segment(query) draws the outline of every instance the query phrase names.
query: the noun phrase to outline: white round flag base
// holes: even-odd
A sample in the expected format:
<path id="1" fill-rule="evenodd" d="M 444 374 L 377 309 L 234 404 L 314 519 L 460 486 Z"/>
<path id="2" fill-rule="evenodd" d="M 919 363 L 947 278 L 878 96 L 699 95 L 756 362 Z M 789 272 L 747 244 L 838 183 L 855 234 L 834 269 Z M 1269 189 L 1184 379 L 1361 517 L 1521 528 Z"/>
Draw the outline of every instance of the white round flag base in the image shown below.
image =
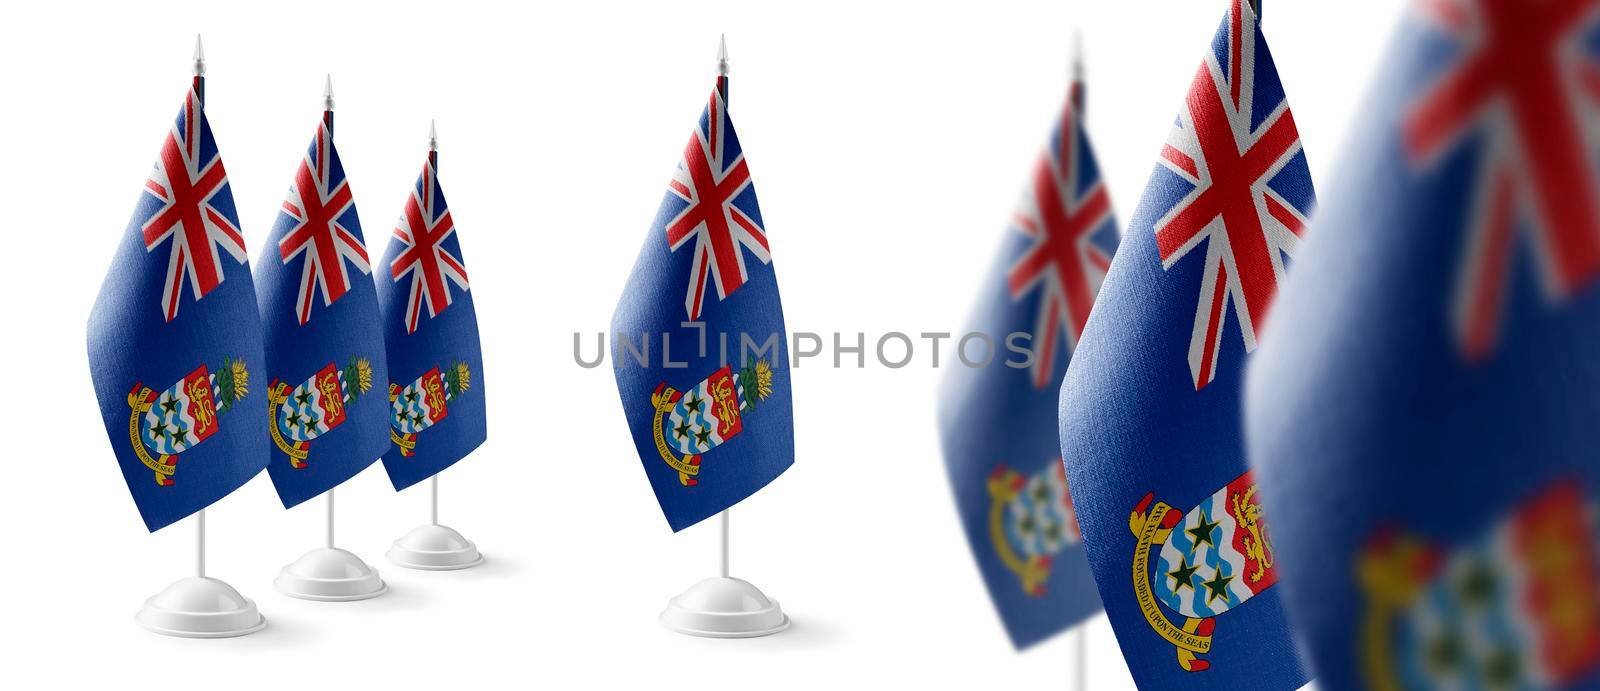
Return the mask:
<path id="1" fill-rule="evenodd" d="M 744 638 L 771 635 L 789 628 L 791 621 L 782 611 L 777 601 L 767 597 L 755 586 L 741 579 L 725 577 L 712 577 L 701 581 L 671 600 L 658 619 L 666 627 L 681 634 L 718 638 Z"/>
<path id="2" fill-rule="evenodd" d="M 135 618 L 138 624 L 149 631 L 164 635 L 192 638 L 220 638 L 242 636 L 262 630 L 267 625 L 254 602 L 223 581 L 204 577 L 189 577 L 174 582 L 158 594 L 150 597 Z"/>
<path id="3" fill-rule="evenodd" d="M 453 529 L 445 526 L 429 524 L 417 527 L 395 541 L 387 553 L 387 558 L 394 564 L 407 568 L 423 570 L 454 570 L 470 568 L 483 563 L 484 559 L 475 544 Z"/>
<path id="4" fill-rule="evenodd" d="M 307 553 L 283 569 L 273 583 L 281 593 L 297 598 L 320 601 L 348 601 L 368 599 L 384 594 L 389 589 L 376 571 L 350 551 L 334 548 L 318 548 Z"/>

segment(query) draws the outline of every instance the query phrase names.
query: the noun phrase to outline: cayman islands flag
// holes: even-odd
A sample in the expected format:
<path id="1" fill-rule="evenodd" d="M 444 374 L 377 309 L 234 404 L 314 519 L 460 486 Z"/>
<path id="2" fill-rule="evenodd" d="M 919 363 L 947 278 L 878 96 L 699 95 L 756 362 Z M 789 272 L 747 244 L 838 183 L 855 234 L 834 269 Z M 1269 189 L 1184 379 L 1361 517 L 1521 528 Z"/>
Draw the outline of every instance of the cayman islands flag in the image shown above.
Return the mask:
<path id="1" fill-rule="evenodd" d="M 1065 379 L 1060 400 L 1061 445 L 1071 492 L 1102 600 L 1134 678 L 1143 689 L 1294 689 L 1307 682 L 1279 602 L 1277 560 L 1243 448 L 1241 412 L 1243 372 L 1313 204 L 1313 190 L 1307 164 L 1279 76 L 1250 2 L 1233 0 L 1200 65 L 1107 277 Z"/>
<path id="2" fill-rule="evenodd" d="M 396 490 L 404 489 L 441 471 L 467 455 L 486 439 L 485 393 L 483 389 L 481 349 L 472 296 L 460 241 L 437 176 L 437 152 L 431 150 L 407 199 L 380 267 L 377 293 L 387 351 L 389 379 L 385 383 L 391 446 L 383 455 L 384 466 Z"/>
<path id="3" fill-rule="evenodd" d="M 246 250 L 223 163 L 203 110 L 201 78 L 197 77 L 164 139 L 87 322 L 89 364 L 103 420 L 125 480 L 148 530 L 155 531 L 210 505 L 251 479 L 267 464 L 263 411 L 265 396 L 251 374 L 264 366 L 260 326 Z"/>
<path id="4" fill-rule="evenodd" d="M 946 370 L 939 411 L 944 458 L 965 532 L 991 596 L 1013 643 L 1020 649 L 1067 628 L 1101 608 L 1086 560 L 1060 454 L 1055 405 L 1064 373 L 1118 241 L 1116 220 L 1083 125 L 1083 84 L 1075 79 L 1064 110 L 1029 178 L 963 339 L 969 341 L 975 357 L 987 346 L 969 334 L 983 334 L 991 357 L 1009 337 L 1032 352 L 1028 368 L 1009 367 L 1000 356 Z"/>
<path id="5" fill-rule="evenodd" d="M 388 382 L 385 347 L 371 267 L 350 186 L 333 141 L 331 110 L 320 121 L 305 154 L 301 157 L 256 270 L 267 361 L 262 380 L 267 401 L 263 406 L 273 450 L 268 472 L 285 507 L 291 507 L 329 490 L 375 462 L 389 446 L 389 406 L 381 387 Z"/>
<path id="6" fill-rule="evenodd" d="M 786 331 L 772 257 L 749 168 L 727 110 L 728 80 L 719 76 L 644 242 L 612 320 L 614 373 L 629 429 L 649 480 L 670 527 L 678 532 L 737 503 L 771 482 L 793 463 L 793 429 Z"/>
<path id="7" fill-rule="evenodd" d="M 1249 378 L 1247 438 L 1282 562 L 1286 600 L 1326 689 L 1600 689 L 1600 424 L 1600 77 L 1600 2 L 1593 0 L 1416 2 L 1403 22 L 1380 80 L 1361 111 L 1365 120 L 1291 279 Z"/>

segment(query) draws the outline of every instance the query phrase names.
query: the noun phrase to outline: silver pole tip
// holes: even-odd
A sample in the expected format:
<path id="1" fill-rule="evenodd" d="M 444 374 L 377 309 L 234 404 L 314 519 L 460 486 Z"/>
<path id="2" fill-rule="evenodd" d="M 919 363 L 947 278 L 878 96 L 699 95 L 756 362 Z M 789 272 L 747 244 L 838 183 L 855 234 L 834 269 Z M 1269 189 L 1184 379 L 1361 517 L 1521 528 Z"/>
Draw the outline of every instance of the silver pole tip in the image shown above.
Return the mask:
<path id="1" fill-rule="evenodd" d="M 1074 32 L 1071 71 L 1074 81 L 1082 81 L 1084 73 L 1083 48 L 1083 42 L 1081 30 L 1075 29 Z"/>
<path id="2" fill-rule="evenodd" d="M 204 76 L 205 72 L 205 56 L 201 37 L 198 33 L 196 36 L 195 45 L 193 56 L 193 69 L 195 76 Z"/>
<path id="3" fill-rule="evenodd" d="M 430 126 L 428 136 L 428 145 L 430 151 L 437 151 L 438 147 L 437 145 L 436 120 L 430 120 Z"/>
<path id="4" fill-rule="evenodd" d="M 334 110 L 334 100 L 331 82 L 331 74 L 326 75 L 323 106 L 325 110 L 330 111 Z"/>
<path id="5" fill-rule="evenodd" d="M 727 46 L 726 47 L 725 33 L 719 39 L 719 45 L 717 63 L 717 71 L 719 76 L 727 76 L 729 72 Z"/>

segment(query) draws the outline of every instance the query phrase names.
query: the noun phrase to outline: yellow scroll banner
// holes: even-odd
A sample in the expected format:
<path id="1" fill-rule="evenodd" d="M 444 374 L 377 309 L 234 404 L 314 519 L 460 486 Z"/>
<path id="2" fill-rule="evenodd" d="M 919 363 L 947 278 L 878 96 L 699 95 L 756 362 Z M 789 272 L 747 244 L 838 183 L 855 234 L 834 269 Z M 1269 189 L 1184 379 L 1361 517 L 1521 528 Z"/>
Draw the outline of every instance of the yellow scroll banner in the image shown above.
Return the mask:
<path id="1" fill-rule="evenodd" d="M 415 437 L 411 435 L 402 436 L 392 428 L 390 430 L 391 436 L 391 440 L 401 451 L 404 456 L 411 456 L 416 445 Z"/>
<path id="2" fill-rule="evenodd" d="M 1030 555 L 1025 559 L 1014 551 L 1005 532 L 1004 513 L 1006 506 L 1020 493 L 1016 486 L 1018 477 L 1015 472 L 1007 471 L 997 477 L 991 477 L 987 483 L 991 501 L 989 516 L 989 535 L 1002 565 L 1019 577 L 1024 593 L 1034 596 L 1044 595 L 1043 585 L 1050 575 L 1050 566 L 1038 555 Z"/>
<path id="3" fill-rule="evenodd" d="M 1158 501 L 1135 531 L 1137 542 L 1133 563 L 1133 586 L 1138 603 L 1146 621 L 1162 638 L 1181 650 L 1202 654 L 1209 652 L 1212 642 L 1211 636 L 1192 633 L 1170 622 L 1159 610 L 1159 604 L 1152 592 L 1149 574 L 1149 553 L 1156 541 L 1157 534 L 1171 531 L 1161 529 L 1162 520 L 1173 507 Z"/>
<path id="4" fill-rule="evenodd" d="M 280 450 L 291 458 L 291 465 L 296 468 L 305 468 L 304 460 L 309 456 L 309 449 L 303 449 L 283 438 L 277 420 L 277 408 L 287 400 L 287 385 L 283 383 L 278 383 L 267 391 L 268 403 L 267 408 L 269 430 L 274 443 Z"/>
<path id="5" fill-rule="evenodd" d="M 662 417 L 676 407 L 675 395 L 678 393 L 670 387 L 666 387 L 659 393 L 653 394 L 651 403 L 654 409 L 653 437 L 658 453 L 667 464 L 679 473 L 680 483 L 685 486 L 692 486 L 691 478 L 699 473 L 700 467 L 692 462 L 697 457 L 693 454 L 680 459 L 667 444 L 662 427 Z"/>
<path id="6" fill-rule="evenodd" d="M 165 486 L 170 484 L 169 479 L 175 472 L 175 462 L 168 462 L 174 456 L 162 455 L 153 458 L 143 443 L 139 427 L 140 418 L 153 406 L 149 398 L 153 391 L 147 387 L 141 387 L 129 395 L 127 400 L 131 410 L 129 429 L 130 441 L 135 452 L 142 464 L 154 471 L 157 484 Z"/>

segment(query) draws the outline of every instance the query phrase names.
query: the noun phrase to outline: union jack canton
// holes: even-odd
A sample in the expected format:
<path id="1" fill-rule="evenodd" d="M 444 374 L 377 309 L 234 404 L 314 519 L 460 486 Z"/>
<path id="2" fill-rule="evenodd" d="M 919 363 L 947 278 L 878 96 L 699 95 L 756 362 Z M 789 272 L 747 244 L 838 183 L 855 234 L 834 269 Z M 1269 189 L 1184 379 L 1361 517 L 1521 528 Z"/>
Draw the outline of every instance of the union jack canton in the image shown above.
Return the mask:
<path id="1" fill-rule="evenodd" d="M 281 206 L 290 222 L 278 244 L 280 259 L 286 264 L 303 254 L 306 260 L 303 264 L 295 310 L 299 323 L 304 324 L 310 319 L 312 307 L 319 293 L 325 307 L 331 305 L 353 287 L 346 264 L 366 276 L 371 272 L 367 252 L 357 226 L 353 234 L 354 200 L 342 168 L 337 163 L 337 154 L 332 154 L 332 136 L 327 125 L 322 123 L 297 170 L 287 198 Z"/>
<path id="2" fill-rule="evenodd" d="M 225 278 L 223 256 L 231 258 L 235 264 L 247 265 L 247 254 L 233 204 L 224 167 L 214 140 L 199 131 L 205 125 L 198 95 L 191 89 L 185 98 L 182 113 L 166 137 L 145 188 L 162 205 L 141 224 L 144 249 L 152 253 L 167 244 L 167 267 L 160 307 L 166 322 L 177 317 L 184 283 L 189 284 L 193 299 L 198 301 L 220 285 Z"/>
<path id="3" fill-rule="evenodd" d="M 404 245 L 399 254 L 389 262 L 391 279 L 398 282 L 410 275 L 404 323 L 407 333 L 415 333 L 424 308 L 430 318 L 435 317 L 455 300 L 447 283 L 453 283 L 462 293 L 470 289 L 467 273 L 458 251 L 453 251 L 447 243 L 455 233 L 454 223 L 442 194 L 437 185 L 434 164 L 430 161 L 425 166 L 393 232 L 394 238 Z"/>
<path id="4" fill-rule="evenodd" d="M 749 251 L 761 264 L 770 264 L 771 258 L 747 164 L 736 137 L 728 136 L 731 126 L 726 114 L 727 77 L 720 77 L 706 109 L 685 150 L 684 157 L 669 184 L 669 191 L 684 203 L 666 223 L 667 242 L 674 253 L 687 246 L 693 257 L 685 306 L 689 321 L 700 319 L 708 287 L 708 278 L 714 283 L 719 301 L 727 298 L 748 280 L 745 251 Z"/>
<path id="5" fill-rule="evenodd" d="M 1310 196 L 1284 192 L 1270 183 L 1294 161 L 1304 165 L 1299 137 L 1286 99 L 1272 73 L 1272 84 L 1256 88 L 1257 60 L 1273 71 L 1270 55 L 1257 56 L 1257 33 L 1249 28 L 1256 20 L 1246 1 L 1234 0 L 1225 27 L 1202 62 L 1159 163 L 1193 188 L 1154 225 L 1163 268 L 1170 269 L 1204 243 L 1204 264 L 1187 355 L 1197 390 L 1213 381 L 1230 302 L 1242 336 L 1245 352 L 1254 351 L 1259 331 L 1310 213 Z"/>

